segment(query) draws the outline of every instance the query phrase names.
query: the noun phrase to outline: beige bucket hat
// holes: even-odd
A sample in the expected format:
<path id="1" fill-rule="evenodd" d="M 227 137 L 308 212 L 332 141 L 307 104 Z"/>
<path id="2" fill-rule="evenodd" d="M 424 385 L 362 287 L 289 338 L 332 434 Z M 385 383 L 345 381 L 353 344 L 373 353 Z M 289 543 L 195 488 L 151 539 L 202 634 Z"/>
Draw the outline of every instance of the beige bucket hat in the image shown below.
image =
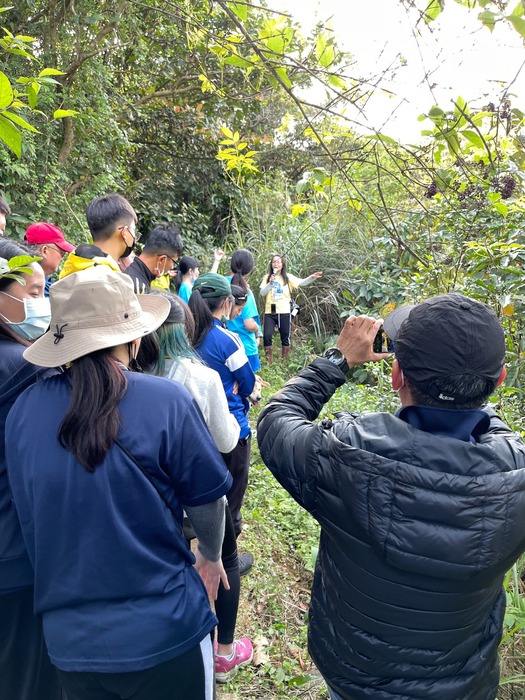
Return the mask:
<path id="1" fill-rule="evenodd" d="M 50 289 L 51 317 L 50 329 L 23 352 L 23 356 L 28 362 L 45 367 L 57 367 L 95 351 L 127 343 L 150 333 L 159 327 L 167 317 L 171 308 L 168 300 L 158 295 L 134 295 L 132 278 L 123 273 L 114 271 L 105 265 L 96 265 L 69 275 L 53 284 Z"/>

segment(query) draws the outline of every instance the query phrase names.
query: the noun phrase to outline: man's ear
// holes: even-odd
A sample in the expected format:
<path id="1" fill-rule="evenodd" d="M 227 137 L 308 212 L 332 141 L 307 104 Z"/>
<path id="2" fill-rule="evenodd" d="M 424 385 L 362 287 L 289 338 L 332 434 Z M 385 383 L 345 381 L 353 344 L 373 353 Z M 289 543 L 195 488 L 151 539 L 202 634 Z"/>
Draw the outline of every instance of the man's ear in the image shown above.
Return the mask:
<path id="1" fill-rule="evenodd" d="M 498 380 L 497 381 L 496 386 L 500 386 L 503 382 L 505 379 L 507 375 L 507 368 L 504 366 L 502 369 L 501 374 Z"/>
<path id="2" fill-rule="evenodd" d="M 396 392 L 403 387 L 404 383 L 404 378 L 403 373 L 396 358 L 393 361 L 391 375 L 391 381 L 392 387 Z"/>

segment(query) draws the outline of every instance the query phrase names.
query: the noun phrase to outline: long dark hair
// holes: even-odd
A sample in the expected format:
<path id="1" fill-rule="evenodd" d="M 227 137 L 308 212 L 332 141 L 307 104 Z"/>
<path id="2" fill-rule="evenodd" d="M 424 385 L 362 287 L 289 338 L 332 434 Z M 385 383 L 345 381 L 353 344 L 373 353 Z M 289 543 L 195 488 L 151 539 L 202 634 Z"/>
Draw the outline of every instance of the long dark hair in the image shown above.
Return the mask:
<path id="1" fill-rule="evenodd" d="M 166 367 L 166 358 L 178 362 L 184 357 L 201 363 L 200 359 L 191 346 L 190 339 L 194 337 L 195 323 L 192 314 L 187 304 L 179 297 L 168 292 L 153 292 L 164 297 L 169 301 L 171 309 L 165 321 L 155 332 L 158 343 L 158 351 L 151 372 L 160 376 L 164 376 Z"/>
<path id="2" fill-rule="evenodd" d="M 178 270 L 175 279 L 175 287 L 177 292 L 178 292 L 182 283 L 182 277 L 188 273 L 190 269 L 194 269 L 199 267 L 200 263 L 196 258 L 189 256 L 183 256 L 179 261 Z"/>
<path id="3" fill-rule="evenodd" d="M 35 253 L 25 246 L 17 244 L 10 240 L 0 236 L 0 257 L 9 260 L 18 256 L 35 256 Z M 0 339 L 8 340 L 26 346 L 30 346 L 32 342 L 15 333 L 0 315 Z M 0 291 L 5 291 L 10 287 L 17 282 L 11 278 L 3 277 L 0 280 Z"/>
<path id="4" fill-rule="evenodd" d="M 192 344 L 196 349 L 203 342 L 207 334 L 214 327 L 214 318 L 213 313 L 219 309 L 221 305 L 228 296 L 202 298 L 200 289 L 194 290 L 189 300 L 189 308 L 193 315 L 195 323 L 195 331 L 192 339 Z"/>
<path id="5" fill-rule="evenodd" d="M 247 275 L 252 272 L 255 264 L 253 255 L 248 249 L 238 249 L 233 253 L 230 264 L 231 270 L 233 274 L 232 280 L 232 284 L 236 285 L 242 288 L 246 294 L 248 291 L 248 285 L 243 276 Z"/>
<path id="6" fill-rule="evenodd" d="M 282 262 L 282 268 L 280 274 L 287 286 L 289 282 L 286 270 L 286 260 L 284 254 L 273 254 L 270 260 L 269 267 L 269 271 L 266 282 L 268 283 L 270 282 L 270 278 L 273 273 L 273 269 L 272 262 L 275 257 L 279 257 Z"/>
<path id="7" fill-rule="evenodd" d="M 71 389 L 71 397 L 69 406 L 58 431 L 58 439 L 60 444 L 74 455 L 80 464 L 89 472 L 93 472 L 103 461 L 107 453 L 117 439 L 120 423 L 120 414 L 118 406 L 126 391 L 127 383 L 125 372 L 111 354 L 111 348 L 97 351 L 73 361 L 66 373 Z"/>

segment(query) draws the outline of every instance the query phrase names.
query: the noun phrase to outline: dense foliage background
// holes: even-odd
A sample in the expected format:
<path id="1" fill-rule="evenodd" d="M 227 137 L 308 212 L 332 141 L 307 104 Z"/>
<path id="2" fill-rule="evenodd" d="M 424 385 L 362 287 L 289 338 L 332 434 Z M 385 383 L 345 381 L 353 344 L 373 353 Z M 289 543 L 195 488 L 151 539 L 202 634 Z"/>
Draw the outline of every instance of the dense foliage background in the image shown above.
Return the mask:
<path id="1" fill-rule="evenodd" d="M 524 116 L 510 86 L 488 97 L 482 107 L 469 105 L 460 95 L 447 107 L 430 104 L 420 119 L 425 139 L 420 145 L 403 145 L 383 133 L 365 133 L 356 124 L 374 86 L 357 74 L 351 57 L 340 50 L 329 27 L 320 24 L 309 37 L 276 5 L 273 10 L 236 0 L 18 0 L 15 7 L 3 8 L 0 47 L 0 186 L 13 210 L 6 233 L 21 238 L 28 223 L 44 219 L 60 225 L 72 242 L 88 240 L 83 210 L 93 197 L 113 190 L 125 194 L 137 210 L 144 236 L 156 222 L 177 219 L 183 231 L 187 253 L 200 257 L 206 270 L 217 245 L 229 252 L 240 246 L 253 250 L 257 263 L 252 286 L 257 288 L 273 251 L 286 253 L 289 269 L 301 277 L 323 269 L 323 279 L 301 292 L 291 373 L 334 339 L 344 316 L 356 311 L 383 315 L 396 304 L 455 289 L 490 303 L 502 318 L 508 337 L 509 378 L 496 397 L 498 409 L 515 428 L 525 433 L 523 372 L 525 291 L 522 267 L 525 260 L 523 188 L 525 156 Z M 499 22 L 507 23 L 525 37 L 524 11 L 522 1 L 457 0 L 490 30 Z M 392 400 L 382 368 L 356 371 L 352 392 L 354 408 L 369 408 L 376 399 L 388 409 Z M 509 577 L 509 630 L 515 664 L 507 675 L 523 676 L 519 631 L 525 619 L 519 575 Z M 291 688 L 301 673 L 305 638 L 293 640 L 301 652 L 279 651 L 295 660 L 267 666 L 272 693 Z M 421 33 L 445 10 L 442 0 L 401 0 Z M 286 553 L 302 570 L 300 586 L 307 588 L 310 539 L 306 536 L 304 552 Z M 299 515 L 274 494 L 282 525 L 293 532 Z M 265 377 L 276 390 L 286 376 L 265 367 Z M 253 532 L 257 532 L 261 492 L 253 507 Z M 274 627 L 272 634 L 281 640 L 284 628 Z M 265 497 L 274 492 L 263 482 Z M 273 541 L 263 526 L 265 543 Z"/>

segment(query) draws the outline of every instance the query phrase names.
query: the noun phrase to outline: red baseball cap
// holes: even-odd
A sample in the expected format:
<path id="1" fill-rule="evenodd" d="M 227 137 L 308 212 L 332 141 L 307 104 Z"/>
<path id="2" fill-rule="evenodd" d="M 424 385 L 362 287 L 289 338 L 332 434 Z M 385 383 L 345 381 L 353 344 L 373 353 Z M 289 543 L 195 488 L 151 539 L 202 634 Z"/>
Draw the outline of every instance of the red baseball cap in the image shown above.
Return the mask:
<path id="1" fill-rule="evenodd" d="M 75 246 L 67 242 L 62 231 L 58 226 L 45 222 L 30 224 L 25 233 L 25 240 L 29 243 L 35 245 L 50 244 L 54 244 L 62 250 L 69 253 L 75 250 Z"/>

